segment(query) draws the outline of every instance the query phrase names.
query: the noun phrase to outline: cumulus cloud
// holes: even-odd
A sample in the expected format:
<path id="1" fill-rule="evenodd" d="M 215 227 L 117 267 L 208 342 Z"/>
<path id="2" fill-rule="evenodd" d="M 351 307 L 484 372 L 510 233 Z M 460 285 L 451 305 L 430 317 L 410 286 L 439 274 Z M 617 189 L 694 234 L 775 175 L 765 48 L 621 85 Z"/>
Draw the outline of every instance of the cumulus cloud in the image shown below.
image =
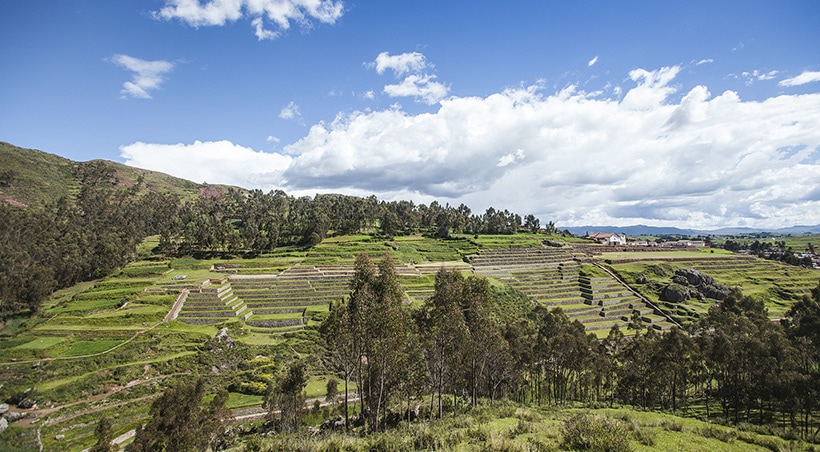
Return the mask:
<path id="1" fill-rule="evenodd" d="M 392 97 L 414 97 L 421 100 L 429 105 L 434 105 L 446 96 L 448 92 L 448 88 L 444 85 L 433 80 L 437 77 L 433 75 L 425 74 L 420 75 L 410 74 L 398 84 L 385 85 L 384 92 Z"/>
<path id="2" fill-rule="evenodd" d="M 436 104 L 447 96 L 449 92 L 449 87 L 435 80 L 436 76 L 425 71 L 433 68 L 432 64 L 428 63 L 425 56 L 418 52 L 405 53 L 391 56 L 388 52 L 381 52 L 369 66 L 375 69 L 378 74 L 382 74 L 388 70 L 392 70 L 395 77 L 401 81 L 399 83 L 385 85 L 383 92 L 392 97 L 414 97 L 417 101 L 432 105 Z"/>
<path id="3" fill-rule="evenodd" d="M 280 154 L 259 152 L 227 141 L 196 141 L 192 144 L 155 144 L 139 142 L 120 147 L 120 154 L 127 165 L 163 172 L 193 181 L 262 188 L 277 187 L 283 185 L 282 173 L 290 164 L 291 158 Z"/>
<path id="4" fill-rule="evenodd" d="M 165 79 L 165 75 L 173 69 L 174 64 L 170 62 L 161 60 L 150 61 L 137 58 L 122 54 L 115 54 L 109 60 L 119 66 L 133 72 L 131 81 L 124 82 L 121 92 L 123 98 L 151 98 L 150 91 L 156 91 Z"/>
<path id="5" fill-rule="evenodd" d="M 591 224 L 644 224 L 697 227 L 748 226 L 773 227 L 820 222 L 820 94 L 782 95 L 762 100 L 744 101 L 733 90 L 715 94 L 701 84 L 687 89 L 675 84 L 679 66 L 649 70 L 636 68 L 622 85 L 624 98 L 610 98 L 570 86 L 550 94 L 543 85 L 510 89 L 483 97 L 451 97 L 440 101 L 438 111 L 412 115 L 397 107 L 379 111 L 340 113 L 332 122 L 315 124 L 303 138 L 285 146 L 280 154 L 263 154 L 226 142 L 167 146 L 138 143 L 123 148 L 123 157 L 136 166 L 152 157 L 152 169 L 174 173 L 207 166 L 214 169 L 190 179 L 218 181 L 216 174 L 225 175 L 224 182 L 248 186 L 248 167 L 256 171 L 251 178 L 297 193 L 333 192 L 375 194 L 383 199 L 404 198 L 428 203 L 432 198 L 455 206 L 463 202 L 478 212 L 489 206 L 534 214 L 563 226 Z M 210 157 L 197 159 L 194 149 L 208 148 Z"/>
<path id="6" fill-rule="evenodd" d="M 820 71 L 804 71 L 800 75 L 782 80 L 778 84 L 779 86 L 788 87 L 798 86 L 814 82 L 820 81 Z"/>
<path id="7" fill-rule="evenodd" d="M 250 19 L 255 34 L 259 40 L 276 39 L 281 33 L 265 28 L 265 21 L 272 23 L 280 30 L 288 30 L 293 22 L 309 28 L 314 21 L 333 25 L 344 13 L 342 1 L 324 0 L 208 0 L 204 4 L 197 0 L 166 0 L 164 7 L 153 13 L 155 18 L 167 20 L 177 19 L 193 27 L 208 26 L 220 26 L 245 18 Z"/>

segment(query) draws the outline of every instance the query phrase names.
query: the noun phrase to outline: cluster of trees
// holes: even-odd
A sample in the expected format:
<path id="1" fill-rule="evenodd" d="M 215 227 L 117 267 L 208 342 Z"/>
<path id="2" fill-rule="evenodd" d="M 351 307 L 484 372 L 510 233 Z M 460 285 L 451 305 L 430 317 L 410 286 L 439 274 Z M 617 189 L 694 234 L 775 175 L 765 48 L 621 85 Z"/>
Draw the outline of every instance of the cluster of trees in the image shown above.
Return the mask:
<path id="1" fill-rule="evenodd" d="M 140 186 L 125 188 L 117 186 L 113 170 L 100 162 L 88 162 L 77 167 L 78 192 L 73 198 L 65 197 L 40 209 L 28 208 L 0 204 L 0 281 L 0 318 L 26 311 L 36 311 L 45 297 L 57 289 L 109 274 L 133 257 L 137 244 L 146 236 L 159 233 L 170 218 L 168 214 L 177 201 L 157 193 L 136 196 Z"/>
<path id="2" fill-rule="evenodd" d="M 319 194 L 314 197 L 293 197 L 280 190 L 264 193 L 258 190 L 248 192 L 232 189 L 216 197 L 203 197 L 194 202 L 179 206 L 169 226 L 161 235 L 161 251 L 172 254 L 186 254 L 207 251 L 244 252 L 268 252 L 279 246 L 312 246 L 319 243 L 331 232 L 335 234 L 372 233 L 388 237 L 421 233 L 427 233 L 445 239 L 452 233 L 483 234 L 515 233 L 522 227 L 522 216 L 506 211 L 498 211 L 491 207 L 482 215 L 475 215 L 463 204 L 457 207 L 442 206 L 434 200 L 429 206 L 408 201 L 378 201 L 374 195 L 366 198 L 335 194 Z M 526 227 L 534 232 L 539 232 L 539 219 L 529 214 Z"/>
<path id="3" fill-rule="evenodd" d="M 793 307 L 781 323 L 771 322 L 761 302 L 736 291 L 685 330 L 676 328 L 662 334 L 635 321 L 630 325 L 638 329 L 634 337 L 626 337 L 615 327 L 604 341 L 586 333 L 582 324 L 570 321 L 560 309 L 549 310 L 519 294 L 492 288 L 484 278 L 441 269 L 436 277 L 434 297 L 418 309 L 401 304 L 393 263 L 386 257 L 377 268 L 365 257 L 359 257 L 350 298 L 335 305 L 321 329 L 329 350 L 327 362 L 343 376 L 346 387 L 355 380 L 369 429 L 382 429 L 387 407 L 408 407 L 428 394 L 430 414 L 442 416 L 443 404 L 476 404 L 481 397 L 491 402 L 501 397 L 525 403 L 561 404 L 572 402 L 624 403 L 652 409 L 687 410 L 693 401 L 706 406 L 707 416 L 732 422 L 781 423 L 800 430 L 806 438 L 819 432 L 814 431 L 820 384 L 820 286 Z"/>
<path id="4" fill-rule="evenodd" d="M 787 246 L 785 241 L 763 241 L 756 240 L 750 243 L 743 243 L 732 240 L 726 240 L 722 248 L 735 252 L 746 250 L 750 253 L 762 258 L 780 261 L 791 265 L 811 268 L 813 263 L 810 256 L 800 257 L 792 247 Z M 807 250 L 809 254 L 814 254 L 814 246 L 808 243 Z"/>
<path id="5" fill-rule="evenodd" d="M 330 233 L 347 234 L 364 232 L 391 237 L 404 234 L 427 233 L 446 239 L 451 233 L 489 234 L 517 232 L 523 223 L 520 215 L 489 208 L 483 215 L 474 215 L 467 206 L 442 206 L 434 201 L 429 206 L 408 201 L 379 202 L 374 195 L 366 198 L 333 194 L 320 194 L 313 197 L 293 197 L 279 190 L 267 193 L 234 189 L 219 190 L 186 202 L 179 195 L 149 191 L 142 180 L 129 187 L 120 184 L 112 167 L 98 160 L 77 165 L 75 178 L 78 182 L 77 193 L 40 208 L 14 206 L 0 203 L 0 308 L 0 317 L 36 311 L 44 298 L 55 290 L 109 274 L 133 257 L 138 243 L 149 235 L 160 235 L 159 251 L 171 255 L 192 255 L 215 252 L 263 254 L 283 245 L 314 246 Z M 536 233 L 539 229 L 539 220 L 529 214 L 526 225 Z"/>

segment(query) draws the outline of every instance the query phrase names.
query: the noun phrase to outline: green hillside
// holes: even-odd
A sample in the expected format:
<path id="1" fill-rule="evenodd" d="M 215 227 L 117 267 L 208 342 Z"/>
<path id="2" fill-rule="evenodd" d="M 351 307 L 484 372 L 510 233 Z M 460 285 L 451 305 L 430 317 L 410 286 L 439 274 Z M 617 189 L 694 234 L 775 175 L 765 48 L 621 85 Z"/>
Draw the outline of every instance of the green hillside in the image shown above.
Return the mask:
<path id="1" fill-rule="evenodd" d="M 101 165 L 113 171 L 119 186 L 127 188 L 140 184 L 138 192 L 152 192 L 173 194 L 189 200 L 194 199 L 202 193 L 217 194 L 223 192 L 227 187 L 219 185 L 203 185 L 157 172 L 136 168 L 118 163 L 104 160 L 94 160 L 87 162 L 76 162 L 42 151 L 22 148 L 0 141 L 0 201 L 13 205 L 40 206 L 54 202 L 63 196 L 74 197 L 79 189 L 78 172 L 84 167 L 92 165 Z"/>
<path id="2" fill-rule="evenodd" d="M 51 154 L 40 151 L 20 148 L 0 141 L 0 197 L 5 203 L 17 205 L 36 206 L 55 201 L 63 196 L 73 196 L 78 188 L 74 175 L 77 166 L 76 162 Z"/>

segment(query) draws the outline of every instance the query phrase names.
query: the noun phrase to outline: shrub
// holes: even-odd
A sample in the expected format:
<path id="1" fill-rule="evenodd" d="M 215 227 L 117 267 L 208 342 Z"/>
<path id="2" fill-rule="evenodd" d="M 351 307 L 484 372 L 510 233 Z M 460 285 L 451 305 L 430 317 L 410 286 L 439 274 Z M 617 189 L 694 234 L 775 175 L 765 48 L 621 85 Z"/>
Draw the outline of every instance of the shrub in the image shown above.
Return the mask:
<path id="1" fill-rule="evenodd" d="M 629 440 L 632 435 L 627 424 L 622 421 L 604 416 L 585 414 L 578 414 L 566 421 L 561 429 L 563 437 L 562 446 L 568 449 L 607 452 L 623 452 L 631 450 Z"/>
<path id="2" fill-rule="evenodd" d="M 660 425 L 663 429 L 670 431 L 674 431 L 681 432 L 683 429 L 683 425 L 680 421 L 672 420 L 663 420 Z"/>
<path id="3" fill-rule="evenodd" d="M 696 429 L 696 433 L 701 436 L 705 438 L 712 438 L 727 443 L 731 443 L 737 438 L 737 433 L 733 430 L 725 430 L 719 427 L 707 426 L 708 427 L 700 428 Z"/>

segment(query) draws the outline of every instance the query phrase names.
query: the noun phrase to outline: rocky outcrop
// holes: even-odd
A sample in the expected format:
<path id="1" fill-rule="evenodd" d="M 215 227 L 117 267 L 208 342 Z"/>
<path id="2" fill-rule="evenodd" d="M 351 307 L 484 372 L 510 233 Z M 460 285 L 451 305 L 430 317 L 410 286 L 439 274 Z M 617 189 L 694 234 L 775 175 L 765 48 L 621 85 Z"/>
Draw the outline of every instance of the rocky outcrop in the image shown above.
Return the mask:
<path id="1" fill-rule="evenodd" d="M 694 297 L 699 299 L 710 298 L 717 300 L 724 300 L 730 292 L 728 287 L 718 283 L 710 276 L 693 269 L 677 269 L 670 284 L 663 288 L 660 295 L 661 300 L 679 303 Z"/>
<path id="2" fill-rule="evenodd" d="M 716 283 L 712 277 L 699 272 L 699 271 L 692 269 L 679 269 L 675 271 L 675 277 L 681 278 L 686 280 L 688 284 L 695 287 L 708 286 L 714 285 Z"/>
<path id="3" fill-rule="evenodd" d="M 667 301 L 678 303 L 688 300 L 690 297 L 690 293 L 688 288 L 680 284 L 673 283 L 668 285 L 662 290 L 661 295 L 661 299 Z"/>

